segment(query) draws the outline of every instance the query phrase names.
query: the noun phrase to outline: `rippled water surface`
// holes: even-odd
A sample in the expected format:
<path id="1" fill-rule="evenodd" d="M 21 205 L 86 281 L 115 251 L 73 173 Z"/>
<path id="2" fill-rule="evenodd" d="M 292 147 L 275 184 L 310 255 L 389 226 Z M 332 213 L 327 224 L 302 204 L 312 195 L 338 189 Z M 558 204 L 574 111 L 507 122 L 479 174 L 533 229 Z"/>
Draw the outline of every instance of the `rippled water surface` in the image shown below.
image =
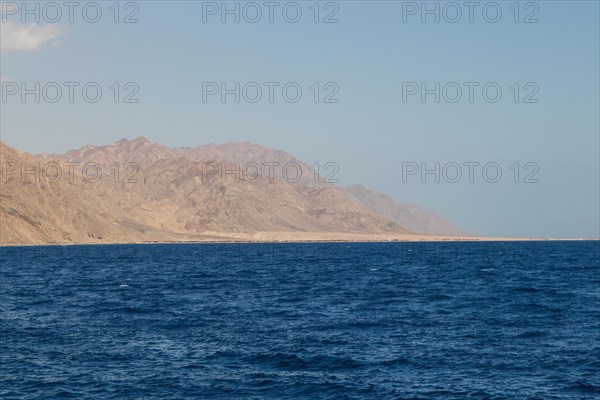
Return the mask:
<path id="1" fill-rule="evenodd" d="M 344 398 L 537 399 L 591 399 L 600 397 L 600 244 L 584 242 L 313 244 L 202 244 L 2 248 L 0 270 L 0 399 L 86 398 L 91 399 L 299 398 L 314 399 Z"/>

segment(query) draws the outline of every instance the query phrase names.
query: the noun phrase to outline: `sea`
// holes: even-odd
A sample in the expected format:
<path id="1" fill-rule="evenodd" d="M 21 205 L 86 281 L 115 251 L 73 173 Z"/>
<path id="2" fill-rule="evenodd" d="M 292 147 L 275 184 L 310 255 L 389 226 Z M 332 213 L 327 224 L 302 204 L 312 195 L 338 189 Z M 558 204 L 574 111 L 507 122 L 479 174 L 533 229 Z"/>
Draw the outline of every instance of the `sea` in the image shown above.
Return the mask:
<path id="1" fill-rule="evenodd" d="M 462 242 L 251 244 L 167 244 L 5 247 L 0 249 L 0 399 L 555 399 L 600 399 L 600 241 L 534 241 L 530 242 Z"/>

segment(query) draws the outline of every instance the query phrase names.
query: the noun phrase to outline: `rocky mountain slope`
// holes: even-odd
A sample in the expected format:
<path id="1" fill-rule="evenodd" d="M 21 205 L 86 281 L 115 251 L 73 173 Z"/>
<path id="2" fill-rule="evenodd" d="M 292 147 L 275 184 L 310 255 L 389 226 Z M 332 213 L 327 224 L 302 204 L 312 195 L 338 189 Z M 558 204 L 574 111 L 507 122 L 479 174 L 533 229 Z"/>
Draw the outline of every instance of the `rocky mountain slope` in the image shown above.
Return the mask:
<path id="1" fill-rule="evenodd" d="M 369 203 L 355 193 L 324 182 L 306 165 L 286 153 L 247 143 L 214 144 L 193 148 L 171 148 L 140 138 L 133 140 L 122 140 L 106 146 L 88 146 L 59 155 L 32 155 L 20 152 L 0 142 L 2 173 L 0 184 L 0 244 L 69 243 L 101 243 L 167 241 L 244 240 L 263 238 L 269 240 L 287 235 L 320 235 L 333 239 L 350 235 L 386 235 L 393 237 L 412 234 L 420 225 L 411 223 Z M 423 232 L 434 233 L 436 226 L 446 229 L 444 225 L 430 224 Z"/>
<path id="2" fill-rule="evenodd" d="M 63 155 L 33 156 L 18 151 L 2 144 L 0 150 L 3 165 L 0 193 L 0 242 L 5 243 L 72 243 L 201 240 L 239 233 L 270 232 L 320 232 L 371 233 L 380 232 L 407 233 L 402 227 L 375 215 L 341 191 L 327 185 L 311 186 L 299 182 L 289 183 L 276 174 L 270 175 L 251 168 L 242 173 L 220 175 L 220 171 L 236 171 L 236 166 L 228 163 L 240 155 L 232 151 L 232 144 L 212 151 L 205 149 L 171 149 L 141 138 L 133 141 L 123 140 L 107 146 L 86 146 Z M 266 149 L 240 143 L 233 147 L 247 157 L 241 161 L 264 161 Z M 291 159 L 287 154 L 267 157 L 268 162 L 282 162 Z"/>
<path id="3" fill-rule="evenodd" d="M 453 236 L 471 236 L 467 232 L 458 228 L 440 216 L 410 204 L 402 204 L 398 203 L 391 197 L 382 193 L 370 190 L 361 185 L 354 185 L 343 188 L 345 191 L 353 196 L 363 205 L 376 214 L 381 216 L 402 226 L 408 230 L 419 233 L 444 235 Z"/>

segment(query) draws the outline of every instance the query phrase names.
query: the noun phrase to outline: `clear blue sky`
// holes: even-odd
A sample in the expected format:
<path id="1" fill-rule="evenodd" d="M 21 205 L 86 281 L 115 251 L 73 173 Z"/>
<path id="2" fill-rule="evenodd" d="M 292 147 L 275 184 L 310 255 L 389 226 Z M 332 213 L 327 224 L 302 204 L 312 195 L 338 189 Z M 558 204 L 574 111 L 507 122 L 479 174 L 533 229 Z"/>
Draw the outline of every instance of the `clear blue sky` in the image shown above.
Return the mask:
<path id="1" fill-rule="evenodd" d="M 42 19 L 36 28 L 40 34 L 27 43 L 10 43 L 24 26 L 14 14 L 2 27 L 3 48 L 1 70 L 3 82 L 97 82 L 104 89 L 102 101 L 87 104 L 76 89 L 73 104 L 62 98 L 57 103 L 22 101 L 14 96 L 1 103 L 1 138 L 6 144 L 31 152 L 61 152 L 88 144 L 106 144 L 122 138 L 144 137 L 171 146 L 195 146 L 212 142 L 248 141 L 287 151 L 307 163 L 333 161 L 340 165 L 338 177 L 343 185 L 359 183 L 388 194 L 401 202 L 412 203 L 439 213 L 465 229 L 487 236 L 600 237 L 599 14 L 598 1 L 539 1 L 536 8 L 521 1 L 517 24 L 511 2 L 498 2 L 503 13 L 498 23 L 487 22 L 482 16 L 482 1 L 471 24 L 466 6 L 460 21 L 434 23 L 432 15 L 422 24 L 420 14 L 402 16 L 411 9 L 406 1 L 341 1 L 333 24 L 313 23 L 312 1 L 300 2 L 303 16 L 295 25 L 283 20 L 281 6 L 275 9 L 275 23 L 269 23 L 266 6 L 259 22 L 220 22 L 220 15 L 202 17 L 207 2 L 141 1 L 134 24 L 114 23 L 110 2 L 102 3 L 103 15 L 99 23 L 87 23 L 76 9 L 73 24 L 65 17 L 53 25 Z M 276 90 L 274 102 L 220 102 L 217 95 L 203 103 L 202 82 L 282 82 L 297 82 L 303 89 L 303 99 L 297 103 L 287 103 Z M 486 102 L 476 87 L 473 104 L 464 98 L 456 104 L 413 96 L 403 103 L 403 82 L 441 82 L 498 82 L 504 93 L 497 103 Z M 498 162 L 504 175 L 498 183 L 487 183 L 476 168 L 474 184 L 464 176 L 458 183 L 422 181 L 417 175 L 402 180 L 402 162 L 433 163 Z M 315 82 L 335 82 L 339 87 L 336 104 L 314 103 L 309 87 Z M 138 84 L 137 104 L 112 103 L 111 82 Z M 536 83 L 538 103 L 513 102 L 512 83 Z M 510 166 L 519 161 L 523 181 L 525 162 L 538 164 L 537 183 L 514 183 Z M 321 4 L 320 20 L 335 9 Z M 533 12 L 538 23 L 521 22 Z M 520 100 L 531 90 L 520 87 Z M 456 12 L 448 8 L 446 17 L 453 18 Z M 134 9 L 121 10 L 120 19 Z M 495 9 L 489 9 L 487 16 L 493 18 Z"/>

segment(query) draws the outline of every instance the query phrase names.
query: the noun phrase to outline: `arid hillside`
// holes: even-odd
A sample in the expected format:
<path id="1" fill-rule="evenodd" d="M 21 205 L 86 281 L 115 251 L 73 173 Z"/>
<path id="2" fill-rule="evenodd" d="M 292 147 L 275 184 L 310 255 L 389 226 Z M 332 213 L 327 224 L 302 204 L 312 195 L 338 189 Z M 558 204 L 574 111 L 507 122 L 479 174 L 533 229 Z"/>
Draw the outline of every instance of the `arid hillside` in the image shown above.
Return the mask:
<path id="1" fill-rule="evenodd" d="M 354 185 L 343 188 L 345 191 L 353 196 L 362 204 L 375 213 L 389 220 L 397 223 L 408 230 L 419 233 L 443 235 L 454 236 L 471 236 L 465 231 L 460 229 L 438 215 L 409 204 L 401 204 L 397 202 L 389 196 L 383 193 L 370 190 L 361 185 Z"/>
<path id="2" fill-rule="evenodd" d="M 0 186 L 0 244 L 128 243 L 162 241 L 253 240 L 284 240 L 288 237 L 340 239 L 349 238 L 398 238 L 416 233 L 448 235 L 461 232 L 438 217 L 416 208 L 404 212 L 394 212 L 394 205 L 382 206 L 381 196 L 365 189 L 343 189 L 325 182 L 305 165 L 285 152 L 247 143 L 214 144 L 193 148 L 171 148 L 140 138 L 133 140 L 122 140 L 106 146 L 88 146 L 59 155 L 33 155 L 20 152 L 1 143 L 2 174 Z"/>

